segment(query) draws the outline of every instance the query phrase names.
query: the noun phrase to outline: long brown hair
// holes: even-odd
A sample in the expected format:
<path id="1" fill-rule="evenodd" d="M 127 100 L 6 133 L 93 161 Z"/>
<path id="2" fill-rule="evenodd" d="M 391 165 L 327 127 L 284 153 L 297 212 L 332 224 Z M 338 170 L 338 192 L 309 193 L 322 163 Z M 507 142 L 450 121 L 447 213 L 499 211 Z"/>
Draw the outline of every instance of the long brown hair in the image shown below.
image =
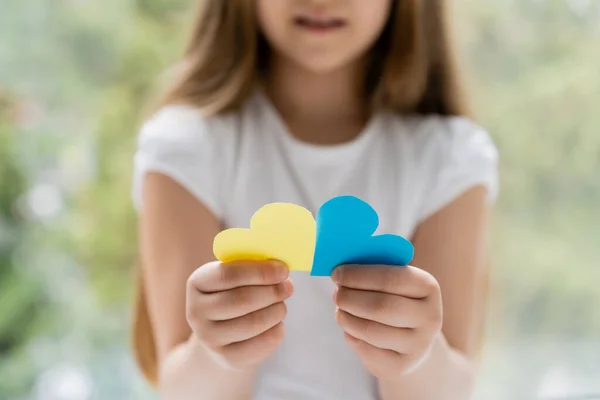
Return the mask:
<path id="1" fill-rule="evenodd" d="M 448 0 L 394 0 L 389 20 L 380 37 L 371 50 L 370 64 L 365 77 L 364 89 L 373 106 L 401 113 L 456 115 L 467 115 L 464 95 L 449 31 Z M 251 94 L 268 67 L 267 63 L 269 48 L 258 30 L 253 0 L 197 0 L 197 9 L 191 37 L 179 64 L 175 66 L 173 77 L 158 105 L 175 104 L 190 104 L 196 106 L 207 116 L 237 109 Z M 157 383 L 157 358 L 152 328 L 148 314 L 141 276 L 138 282 L 133 334 L 135 356 L 142 371 L 151 382 Z"/>

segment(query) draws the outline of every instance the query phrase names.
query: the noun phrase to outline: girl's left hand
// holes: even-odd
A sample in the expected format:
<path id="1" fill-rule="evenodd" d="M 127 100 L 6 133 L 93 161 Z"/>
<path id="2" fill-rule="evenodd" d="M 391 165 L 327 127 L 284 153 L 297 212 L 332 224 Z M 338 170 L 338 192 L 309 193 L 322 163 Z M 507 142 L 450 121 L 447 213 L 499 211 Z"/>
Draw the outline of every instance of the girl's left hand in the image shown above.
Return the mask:
<path id="1" fill-rule="evenodd" d="M 416 267 L 348 265 L 337 267 L 332 274 L 332 279 L 338 286 L 334 294 L 334 299 L 337 305 L 336 318 L 339 324 L 344 330 L 347 343 L 358 354 L 366 368 L 379 380 L 392 379 L 413 370 L 426 358 L 442 327 L 442 302 L 439 284 L 432 275 Z"/>

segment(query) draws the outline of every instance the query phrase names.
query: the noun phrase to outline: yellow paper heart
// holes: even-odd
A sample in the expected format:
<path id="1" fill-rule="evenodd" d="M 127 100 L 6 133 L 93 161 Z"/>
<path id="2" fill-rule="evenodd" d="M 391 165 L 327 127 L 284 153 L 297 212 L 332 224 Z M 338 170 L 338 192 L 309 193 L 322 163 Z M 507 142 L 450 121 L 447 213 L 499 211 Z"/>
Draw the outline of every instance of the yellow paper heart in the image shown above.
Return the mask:
<path id="1" fill-rule="evenodd" d="M 316 237 L 316 223 L 310 211 L 298 205 L 287 203 L 271 203 L 260 208 L 252 217 L 250 223 L 250 229 L 233 228 L 222 231 L 214 238 L 213 249 L 215 257 L 222 262 L 228 262 L 246 260 L 253 260 L 257 261 L 271 259 L 278 260 L 286 264 L 291 271 L 311 271 Z"/>

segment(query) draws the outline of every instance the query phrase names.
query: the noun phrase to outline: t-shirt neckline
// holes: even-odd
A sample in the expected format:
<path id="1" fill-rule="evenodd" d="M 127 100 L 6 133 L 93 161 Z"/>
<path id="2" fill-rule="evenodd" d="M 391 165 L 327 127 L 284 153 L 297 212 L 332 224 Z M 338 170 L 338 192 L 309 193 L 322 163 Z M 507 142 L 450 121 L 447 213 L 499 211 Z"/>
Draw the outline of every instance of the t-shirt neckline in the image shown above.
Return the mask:
<path id="1" fill-rule="evenodd" d="M 336 144 L 326 145 L 313 143 L 301 140 L 292 134 L 287 125 L 280 114 L 266 94 L 260 89 L 258 89 L 256 95 L 261 106 L 268 117 L 276 126 L 276 134 L 284 141 L 287 146 L 293 147 L 295 151 L 298 151 L 315 156 L 322 154 L 327 157 L 331 157 L 337 154 L 341 156 L 354 153 L 365 146 L 375 135 L 381 118 L 379 113 L 374 113 L 369 119 L 367 123 L 356 137 L 348 141 Z"/>

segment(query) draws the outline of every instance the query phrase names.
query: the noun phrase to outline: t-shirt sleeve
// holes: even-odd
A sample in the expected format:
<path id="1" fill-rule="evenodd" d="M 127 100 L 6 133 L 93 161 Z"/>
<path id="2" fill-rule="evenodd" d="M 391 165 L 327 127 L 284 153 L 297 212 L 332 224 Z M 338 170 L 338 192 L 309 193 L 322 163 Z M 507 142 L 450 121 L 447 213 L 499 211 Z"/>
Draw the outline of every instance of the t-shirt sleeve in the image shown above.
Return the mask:
<path id="1" fill-rule="evenodd" d="M 442 128 L 433 132 L 428 144 L 431 148 L 427 153 L 430 159 L 424 161 L 427 178 L 424 183 L 421 205 L 418 220 L 422 221 L 443 208 L 469 189 L 478 185 L 483 185 L 487 190 L 487 198 L 490 203 L 495 201 L 499 191 L 498 174 L 498 152 L 490 136 L 484 129 L 465 118 L 449 118 L 440 123 Z"/>
<path id="2" fill-rule="evenodd" d="M 222 192 L 219 183 L 223 181 L 224 163 L 223 149 L 217 133 L 212 131 L 210 125 L 197 109 L 187 106 L 167 106 L 159 111 L 143 125 L 139 133 L 137 150 L 134 157 L 134 164 L 132 194 L 134 206 L 139 211 L 142 206 L 142 194 L 145 177 L 149 172 L 157 172 L 168 176 L 188 191 L 206 207 L 218 218 L 223 218 L 223 205 Z"/>

